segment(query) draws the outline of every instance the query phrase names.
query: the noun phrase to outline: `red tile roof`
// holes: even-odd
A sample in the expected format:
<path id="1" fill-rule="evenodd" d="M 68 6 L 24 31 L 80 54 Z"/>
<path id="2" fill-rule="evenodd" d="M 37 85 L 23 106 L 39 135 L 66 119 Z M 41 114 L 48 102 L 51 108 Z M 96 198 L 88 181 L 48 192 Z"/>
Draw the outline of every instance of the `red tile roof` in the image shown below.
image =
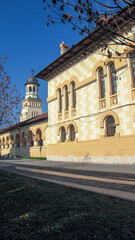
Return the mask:
<path id="1" fill-rule="evenodd" d="M 0 130 L 0 134 L 1 133 L 14 129 L 19 128 L 23 126 L 28 124 L 37 122 L 43 120 L 47 120 L 48 122 L 48 112 L 37 116 L 33 118 L 31 118 L 27 120 L 17 123 L 6 128 Z"/>

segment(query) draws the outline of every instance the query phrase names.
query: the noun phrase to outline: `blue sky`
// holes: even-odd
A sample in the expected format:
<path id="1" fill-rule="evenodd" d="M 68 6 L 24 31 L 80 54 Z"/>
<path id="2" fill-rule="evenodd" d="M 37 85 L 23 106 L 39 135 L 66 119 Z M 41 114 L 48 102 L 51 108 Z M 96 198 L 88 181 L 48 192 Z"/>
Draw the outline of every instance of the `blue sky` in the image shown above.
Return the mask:
<path id="1" fill-rule="evenodd" d="M 17 89 L 21 96 L 25 96 L 25 84 L 27 79 L 31 74 L 31 69 L 34 69 L 34 74 L 36 74 L 58 57 L 60 55 L 60 51 L 59 46 L 62 40 L 71 47 L 72 45 L 76 43 L 82 38 L 79 33 L 72 31 L 71 25 L 64 25 L 60 24 L 56 25 L 46 26 L 47 12 L 43 10 L 43 4 L 42 0 L 5 0 L 0 2 L 0 55 L 2 58 L 5 54 L 9 57 L 6 66 L 6 70 L 8 74 L 11 78 L 11 85 L 16 84 Z M 39 96 L 43 101 L 42 106 L 43 112 L 47 112 L 47 85 L 46 81 L 39 79 L 40 88 L 39 89 Z"/>

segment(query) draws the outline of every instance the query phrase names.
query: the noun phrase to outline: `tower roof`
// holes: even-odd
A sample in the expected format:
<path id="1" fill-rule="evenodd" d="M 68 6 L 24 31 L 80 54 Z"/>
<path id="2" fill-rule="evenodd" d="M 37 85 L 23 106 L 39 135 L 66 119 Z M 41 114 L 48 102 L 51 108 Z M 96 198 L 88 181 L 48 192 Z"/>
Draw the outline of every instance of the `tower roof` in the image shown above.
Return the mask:
<path id="1" fill-rule="evenodd" d="M 26 84 L 25 85 L 25 86 L 29 84 L 38 84 L 36 85 L 40 86 L 37 79 L 34 75 L 31 75 L 27 80 Z"/>

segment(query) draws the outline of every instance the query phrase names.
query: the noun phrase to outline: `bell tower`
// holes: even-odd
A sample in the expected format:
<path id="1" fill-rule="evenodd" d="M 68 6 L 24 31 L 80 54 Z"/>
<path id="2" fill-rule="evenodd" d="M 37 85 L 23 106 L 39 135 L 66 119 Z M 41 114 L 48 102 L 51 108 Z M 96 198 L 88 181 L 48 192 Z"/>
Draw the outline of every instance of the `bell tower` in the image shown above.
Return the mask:
<path id="1" fill-rule="evenodd" d="M 38 97 L 38 87 L 40 86 L 36 77 L 32 74 L 27 80 L 26 85 L 25 83 L 26 88 L 26 92 L 25 99 L 26 100 L 22 101 L 22 115 L 20 117 L 20 122 L 21 122 L 34 117 L 42 114 L 42 109 L 41 104 L 42 100 Z"/>

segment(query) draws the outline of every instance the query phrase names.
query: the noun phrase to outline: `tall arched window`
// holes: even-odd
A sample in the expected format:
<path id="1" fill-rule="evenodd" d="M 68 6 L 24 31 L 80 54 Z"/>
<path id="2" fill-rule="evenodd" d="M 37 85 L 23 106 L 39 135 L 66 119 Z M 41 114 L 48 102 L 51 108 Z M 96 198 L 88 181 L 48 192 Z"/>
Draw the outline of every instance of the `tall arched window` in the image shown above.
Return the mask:
<path id="1" fill-rule="evenodd" d="M 132 87 L 135 88 L 135 52 L 131 53 L 130 56 L 131 68 L 132 80 Z"/>
<path id="2" fill-rule="evenodd" d="M 14 137 L 15 136 L 11 135 L 11 142 L 13 148 L 14 146 Z"/>
<path id="3" fill-rule="evenodd" d="M 73 125 L 70 125 L 69 128 L 69 141 L 74 141 L 75 139 L 75 129 Z"/>
<path id="4" fill-rule="evenodd" d="M 5 138 L 3 136 L 2 143 L 4 149 L 5 147 Z"/>
<path id="5" fill-rule="evenodd" d="M 75 82 L 72 82 L 71 85 L 72 101 L 72 108 L 76 108 L 76 93 L 75 86 Z"/>
<path id="6" fill-rule="evenodd" d="M 111 94 L 114 95 L 112 94 L 117 94 L 117 85 L 116 72 L 114 63 L 113 63 L 109 66 L 110 72 L 110 76 L 111 90 Z"/>
<path id="7" fill-rule="evenodd" d="M 28 140 L 30 147 L 33 147 L 34 146 L 33 135 L 33 134 L 31 130 L 29 130 L 28 136 Z"/>
<path id="8" fill-rule="evenodd" d="M 29 92 L 32 92 L 32 89 L 30 85 L 29 90 Z"/>
<path id="9" fill-rule="evenodd" d="M 6 140 L 6 144 L 9 148 L 9 137 L 7 136 Z"/>
<path id="10" fill-rule="evenodd" d="M 40 129 L 37 129 L 36 134 L 36 139 L 38 143 L 38 146 L 43 146 L 43 144 L 42 133 Z"/>
<path id="11" fill-rule="evenodd" d="M 26 135 L 23 131 L 21 138 L 22 147 L 25 147 L 26 146 L 26 142 L 25 135 Z"/>
<path id="12" fill-rule="evenodd" d="M 99 82 L 100 92 L 100 96 L 101 100 L 103 98 L 105 98 L 105 81 L 103 69 L 102 67 L 101 70 L 100 68 L 98 72 Z"/>
<path id="13" fill-rule="evenodd" d="M 65 142 L 66 138 L 65 128 L 63 127 L 61 127 L 60 130 L 60 140 L 61 142 Z"/>
<path id="14" fill-rule="evenodd" d="M 114 136 L 116 131 L 116 127 L 114 118 L 111 116 L 109 116 L 106 120 L 106 134 L 109 138 L 109 136 Z"/>
<path id="15" fill-rule="evenodd" d="M 15 138 L 16 147 L 20 147 L 20 138 L 19 134 L 16 134 L 16 140 Z"/>
<path id="16" fill-rule="evenodd" d="M 62 113 L 62 100 L 61 89 L 58 89 L 58 112 L 61 113 Z"/>
<path id="17" fill-rule="evenodd" d="M 64 88 L 65 92 L 65 110 L 68 111 L 69 109 L 69 97 L 67 84 Z"/>
<path id="18" fill-rule="evenodd" d="M 33 88 L 33 92 L 35 92 L 35 85 Z"/>

